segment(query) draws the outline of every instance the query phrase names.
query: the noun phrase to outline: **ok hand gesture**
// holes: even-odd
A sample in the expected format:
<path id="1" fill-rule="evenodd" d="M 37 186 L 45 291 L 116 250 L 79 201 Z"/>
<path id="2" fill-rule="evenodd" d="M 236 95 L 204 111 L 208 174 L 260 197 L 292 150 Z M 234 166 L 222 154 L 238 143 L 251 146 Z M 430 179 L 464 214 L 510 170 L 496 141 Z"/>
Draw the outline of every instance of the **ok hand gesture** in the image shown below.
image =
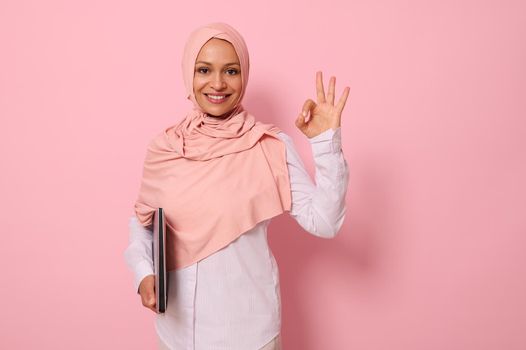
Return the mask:
<path id="1" fill-rule="evenodd" d="M 309 138 L 315 137 L 330 128 L 337 129 L 341 123 L 341 115 L 351 88 L 346 87 L 336 106 L 334 105 L 335 89 L 335 84 L 336 78 L 332 76 L 329 82 L 329 87 L 327 95 L 325 94 L 322 77 L 322 72 L 318 71 L 316 74 L 317 104 L 311 99 L 307 99 L 304 104 L 302 112 L 295 121 L 295 125 Z"/>

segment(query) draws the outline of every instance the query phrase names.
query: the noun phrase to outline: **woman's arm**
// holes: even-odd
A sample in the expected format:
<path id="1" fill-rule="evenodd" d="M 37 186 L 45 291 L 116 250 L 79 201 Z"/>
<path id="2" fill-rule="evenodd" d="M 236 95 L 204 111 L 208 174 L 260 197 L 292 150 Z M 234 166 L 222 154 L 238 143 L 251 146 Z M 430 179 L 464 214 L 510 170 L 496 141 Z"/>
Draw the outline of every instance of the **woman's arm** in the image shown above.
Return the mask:
<path id="1" fill-rule="evenodd" d="M 132 215 L 129 220 L 129 244 L 124 253 L 125 261 L 129 268 L 134 274 L 134 286 L 139 294 L 139 286 L 144 277 L 154 274 L 152 255 L 152 249 L 153 231 L 151 227 L 146 227 L 142 226 L 135 215 Z"/>
<path id="2" fill-rule="evenodd" d="M 349 169 L 341 148 L 341 127 L 334 130 L 330 128 L 314 137 L 308 139 L 311 145 L 315 166 L 315 178 L 316 184 L 314 184 L 306 170 L 302 161 L 296 150 L 292 138 L 281 131 L 277 135 L 285 142 L 287 149 L 287 162 L 291 186 L 292 202 L 290 214 L 306 231 L 316 236 L 324 238 L 333 238 L 338 232 L 343 224 L 346 208 L 345 199 L 349 178 Z"/>

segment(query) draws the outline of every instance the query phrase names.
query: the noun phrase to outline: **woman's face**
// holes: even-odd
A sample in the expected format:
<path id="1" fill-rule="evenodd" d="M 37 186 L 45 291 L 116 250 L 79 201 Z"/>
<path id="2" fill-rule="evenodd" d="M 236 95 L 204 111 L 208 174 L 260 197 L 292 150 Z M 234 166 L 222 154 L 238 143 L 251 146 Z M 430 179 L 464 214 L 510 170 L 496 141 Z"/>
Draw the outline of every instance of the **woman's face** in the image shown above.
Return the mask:
<path id="1" fill-rule="evenodd" d="M 241 92 L 242 86 L 241 69 L 238 57 L 232 44 L 227 41 L 215 38 L 212 38 L 202 47 L 196 59 L 193 86 L 195 98 L 199 105 L 207 114 L 218 117 L 225 116 L 231 111 L 236 104 Z"/>

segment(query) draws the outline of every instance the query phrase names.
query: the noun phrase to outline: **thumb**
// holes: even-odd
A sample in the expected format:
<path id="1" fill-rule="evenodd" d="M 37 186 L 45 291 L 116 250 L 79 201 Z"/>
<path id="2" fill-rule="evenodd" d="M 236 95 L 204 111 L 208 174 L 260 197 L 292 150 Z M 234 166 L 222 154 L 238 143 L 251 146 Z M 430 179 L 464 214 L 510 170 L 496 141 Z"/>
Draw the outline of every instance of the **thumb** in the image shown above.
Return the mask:
<path id="1" fill-rule="evenodd" d="M 156 299 L 154 294 L 152 293 L 151 292 L 148 296 L 148 302 L 153 304 L 154 302 L 155 304 L 155 299 Z"/>
<path id="2" fill-rule="evenodd" d="M 153 289 L 149 289 L 145 294 L 144 300 L 146 304 L 146 306 L 151 306 L 155 305 L 156 301 L 155 293 Z"/>
<path id="3" fill-rule="evenodd" d="M 300 113 L 296 119 L 295 124 L 300 130 L 304 130 L 307 126 L 307 124 L 305 121 L 305 117 L 303 113 L 304 112 Z"/>
<path id="4" fill-rule="evenodd" d="M 295 123 L 297 127 L 301 130 L 304 130 L 307 126 L 307 124 L 311 117 L 311 113 L 310 113 L 313 108 L 315 108 L 316 104 L 312 99 L 307 99 L 304 103 L 302 109 L 302 111 L 298 116 Z"/>

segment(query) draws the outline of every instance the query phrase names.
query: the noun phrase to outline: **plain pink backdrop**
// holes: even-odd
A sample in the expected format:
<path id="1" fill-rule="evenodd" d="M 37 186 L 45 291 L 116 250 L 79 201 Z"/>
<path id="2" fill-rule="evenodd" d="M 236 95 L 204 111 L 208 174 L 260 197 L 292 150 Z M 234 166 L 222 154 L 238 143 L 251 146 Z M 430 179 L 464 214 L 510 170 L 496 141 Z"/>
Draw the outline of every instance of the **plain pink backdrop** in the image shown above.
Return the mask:
<path id="1" fill-rule="evenodd" d="M 166 126 L 176 123 L 191 105 L 185 100 L 179 64 L 185 38 L 196 26 L 213 21 L 229 22 L 245 36 L 251 56 L 251 74 L 244 105 L 262 121 L 275 123 L 293 137 L 310 173 L 314 172 L 308 140 L 293 125 L 305 99 L 315 97 L 315 71 L 337 76 L 337 98 L 346 84 L 352 88 L 342 120 L 343 150 L 351 169 L 346 222 L 336 239 L 326 241 L 307 234 L 286 214 L 275 219 L 269 227 L 270 244 L 280 267 L 283 302 L 283 342 L 285 350 L 350 349 L 365 350 L 478 349 L 526 349 L 526 140 L 526 5 L 520 1 L 336 1 L 195 2 L 157 1 L 1 1 L 0 5 L 1 224 L 0 349 L 155 349 L 154 314 L 142 306 L 122 256 L 128 240 L 127 222 L 138 190 L 146 144 L 153 135 Z"/>

